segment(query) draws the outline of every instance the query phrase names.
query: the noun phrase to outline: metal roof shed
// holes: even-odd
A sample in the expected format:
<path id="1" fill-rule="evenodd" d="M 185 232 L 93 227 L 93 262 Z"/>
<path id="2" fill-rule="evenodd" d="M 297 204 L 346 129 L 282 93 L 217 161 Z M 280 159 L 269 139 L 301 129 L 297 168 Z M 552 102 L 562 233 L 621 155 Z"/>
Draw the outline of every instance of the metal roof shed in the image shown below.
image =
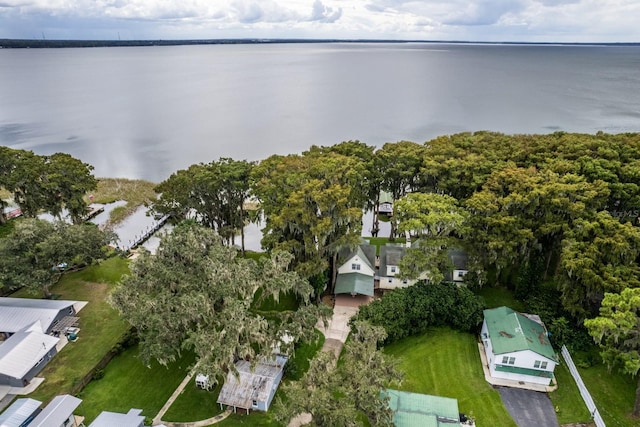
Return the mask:
<path id="1" fill-rule="evenodd" d="M 6 384 L 20 387 L 24 386 L 24 381 L 30 381 L 46 364 L 57 353 L 56 345 L 60 339 L 39 332 L 37 326 L 31 330 L 25 330 L 15 333 L 0 345 L 0 384 Z"/>

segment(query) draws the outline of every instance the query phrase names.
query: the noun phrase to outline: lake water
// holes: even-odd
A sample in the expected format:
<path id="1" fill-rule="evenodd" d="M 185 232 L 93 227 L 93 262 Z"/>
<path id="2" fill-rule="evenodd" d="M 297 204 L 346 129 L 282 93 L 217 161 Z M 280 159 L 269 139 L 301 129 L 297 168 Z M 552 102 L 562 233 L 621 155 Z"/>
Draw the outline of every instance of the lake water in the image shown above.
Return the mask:
<path id="1" fill-rule="evenodd" d="M 223 157 L 258 160 L 270 155 L 301 152 L 313 144 L 328 145 L 355 138 L 374 146 L 405 139 L 422 143 L 438 135 L 477 130 L 492 130 L 510 133 L 546 133 L 558 130 L 594 133 L 599 130 L 613 133 L 640 130 L 640 46 L 542 46 L 406 44 L 361 44 L 226 45 L 122 48 L 0 50 L 0 144 L 47 154 L 60 151 L 69 153 L 95 166 L 96 176 L 142 178 L 158 182 L 182 167 Z"/>

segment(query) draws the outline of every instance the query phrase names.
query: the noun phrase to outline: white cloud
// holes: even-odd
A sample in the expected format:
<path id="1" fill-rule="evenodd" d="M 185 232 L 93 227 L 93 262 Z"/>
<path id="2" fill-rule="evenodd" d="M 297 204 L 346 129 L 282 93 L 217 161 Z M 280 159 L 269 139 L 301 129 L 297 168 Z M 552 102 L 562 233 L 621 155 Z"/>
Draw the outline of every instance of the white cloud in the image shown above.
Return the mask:
<path id="1" fill-rule="evenodd" d="M 640 29 L 636 22 L 640 12 L 640 2 L 634 0 L 486 0 L 186 0 L 0 0 L 0 38 L 23 37 L 27 34 L 37 34 L 45 30 L 54 38 L 112 37 L 115 31 L 131 32 L 138 38 L 166 38 L 283 37 L 340 38 L 482 40 L 495 41 L 640 41 Z"/>

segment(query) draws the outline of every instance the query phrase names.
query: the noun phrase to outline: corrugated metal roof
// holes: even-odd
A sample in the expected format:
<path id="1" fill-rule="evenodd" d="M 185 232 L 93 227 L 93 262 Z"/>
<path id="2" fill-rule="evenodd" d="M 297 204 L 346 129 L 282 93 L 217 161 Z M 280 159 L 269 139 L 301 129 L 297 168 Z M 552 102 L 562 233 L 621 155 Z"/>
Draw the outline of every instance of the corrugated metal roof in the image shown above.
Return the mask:
<path id="1" fill-rule="evenodd" d="M 266 402 L 269 396 L 271 389 L 274 387 L 276 379 L 282 371 L 287 358 L 282 356 L 277 356 L 277 364 L 272 364 L 258 363 L 252 371 L 251 367 L 251 363 L 243 360 L 236 363 L 237 377 L 231 372 L 228 373 L 226 380 L 219 394 L 217 403 L 248 409 L 252 407 L 252 401 Z"/>
<path id="2" fill-rule="evenodd" d="M 0 298 L 0 332 L 14 333 L 38 321 L 40 321 L 44 333 L 48 331 L 57 315 L 61 310 L 65 310 L 77 303 L 76 301 L 51 300 L 18 298 Z"/>
<path id="3" fill-rule="evenodd" d="M 47 405 L 29 425 L 29 427 L 54 427 L 61 426 L 73 413 L 82 401 L 75 397 L 67 394 L 54 397 L 51 402 Z"/>
<path id="4" fill-rule="evenodd" d="M 454 423 L 459 423 L 459 419 L 458 404 L 456 399 L 444 397 L 388 389 L 380 393 L 389 397 L 388 403 L 394 414 L 393 422 L 396 427 L 429 427 L 450 426 Z"/>
<path id="5" fill-rule="evenodd" d="M 143 411 L 140 409 L 132 409 L 126 414 L 105 411 L 101 412 L 98 416 L 89 426 L 90 427 L 142 427 L 144 423 L 144 416 L 140 415 Z"/>
<path id="6" fill-rule="evenodd" d="M 356 294 L 372 296 L 374 295 L 374 282 L 373 277 L 359 273 L 348 273 L 344 274 L 339 274 L 336 279 L 334 294 L 342 294 L 346 293 L 351 294 Z"/>
<path id="7" fill-rule="evenodd" d="M 557 355 L 553 349 L 549 340 L 544 326 L 517 312 L 508 307 L 502 307 L 484 310 L 484 316 L 487 326 L 494 354 L 503 354 L 526 350 L 530 350 L 551 360 L 558 361 Z"/>
<path id="8" fill-rule="evenodd" d="M 31 369 L 36 365 L 36 363 L 55 347 L 59 340 L 58 338 L 45 334 L 36 330 L 26 330 L 15 333 L 0 345 L 0 373 L 16 378 L 21 378 Z"/>
<path id="9" fill-rule="evenodd" d="M 0 416 L 0 427 L 18 427 L 33 415 L 39 408 L 42 402 L 34 399 L 26 398 L 21 398 L 14 401 Z"/>

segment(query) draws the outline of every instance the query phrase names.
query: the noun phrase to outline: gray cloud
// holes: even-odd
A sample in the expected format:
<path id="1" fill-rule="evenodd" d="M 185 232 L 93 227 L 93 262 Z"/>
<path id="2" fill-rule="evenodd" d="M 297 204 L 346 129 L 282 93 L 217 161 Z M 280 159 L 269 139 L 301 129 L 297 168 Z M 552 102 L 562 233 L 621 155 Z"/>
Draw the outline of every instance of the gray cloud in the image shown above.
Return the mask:
<path id="1" fill-rule="evenodd" d="M 337 9 L 326 6 L 319 0 L 315 0 L 313 4 L 312 13 L 310 20 L 328 23 L 332 23 L 337 21 L 342 15 L 342 9 L 337 7 Z"/>
<path id="2" fill-rule="evenodd" d="M 524 9 L 524 2 L 521 0 L 482 0 L 469 3 L 466 8 L 461 8 L 459 12 L 448 18 L 442 20 L 442 23 L 448 25 L 459 25 L 463 26 L 488 25 L 496 24 L 505 14 L 512 13 L 518 13 Z"/>

